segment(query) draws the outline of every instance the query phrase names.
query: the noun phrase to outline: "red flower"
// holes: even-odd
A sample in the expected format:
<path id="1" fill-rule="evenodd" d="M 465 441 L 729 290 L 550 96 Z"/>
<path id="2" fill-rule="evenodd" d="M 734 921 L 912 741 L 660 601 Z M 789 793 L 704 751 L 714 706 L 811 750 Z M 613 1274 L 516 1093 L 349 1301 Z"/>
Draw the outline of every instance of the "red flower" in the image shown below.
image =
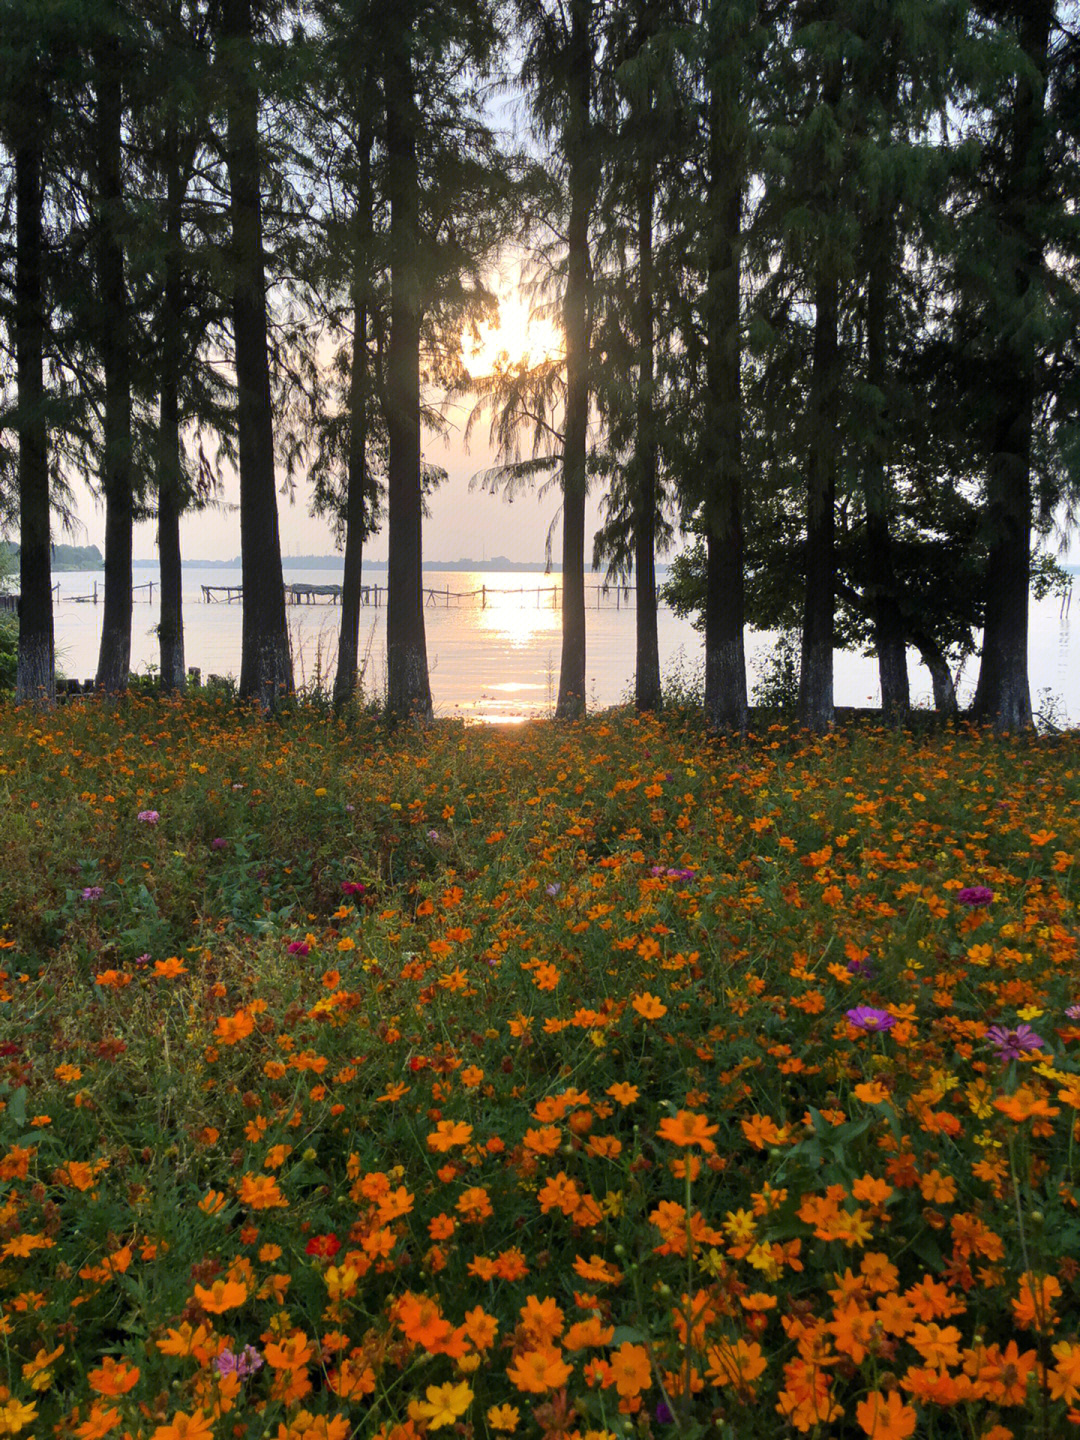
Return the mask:
<path id="1" fill-rule="evenodd" d="M 306 1255 L 330 1259 L 341 1249 L 341 1242 L 335 1234 L 329 1233 L 324 1235 L 316 1235 L 307 1242 L 305 1249 Z"/>

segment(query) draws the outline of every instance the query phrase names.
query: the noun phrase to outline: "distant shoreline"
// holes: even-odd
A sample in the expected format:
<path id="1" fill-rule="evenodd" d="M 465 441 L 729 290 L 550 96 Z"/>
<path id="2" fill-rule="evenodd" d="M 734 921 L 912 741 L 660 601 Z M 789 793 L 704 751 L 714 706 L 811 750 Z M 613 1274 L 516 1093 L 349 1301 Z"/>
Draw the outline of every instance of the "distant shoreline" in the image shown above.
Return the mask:
<path id="1" fill-rule="evenodd" d="M 423 572 L 473 572 L 562 574 L 562 565 L 554 562 L 548 567 L 542 562 L 512 561 L 500 555 L 489 559 L 479 560 L 465 558 L 449 561 L 423 560 Z M 341 554 L 325 555 L 282 556 L 284 570 L 343 570 L 343 558 Z M 240 556 L 229 560 L 213 560 L 185 559 L 184 566 L 196 569 L 241 569 Z M 389 563 L 385 560 L 364 558 L 363 571 L 386 571 Z M 137 568 L 158 568 L 158 559 L 134 559 L 133 566 Z M 657 570 L 666 570 L 666 566 L 658 563 Z"/>

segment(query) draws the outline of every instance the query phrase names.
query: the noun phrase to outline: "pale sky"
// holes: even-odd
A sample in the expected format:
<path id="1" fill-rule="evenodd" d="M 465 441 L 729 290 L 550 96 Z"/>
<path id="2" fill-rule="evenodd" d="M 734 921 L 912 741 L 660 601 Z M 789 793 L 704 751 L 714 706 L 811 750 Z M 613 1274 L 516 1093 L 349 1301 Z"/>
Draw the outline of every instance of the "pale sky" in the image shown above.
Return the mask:
<path id="1" fill-rule="evenodd" d="M 425 459 L 448 470 L 448 479 L 429 499 L 431 514 L 424 527 L 424 558 L 433 561 L 490 558 L 498 554 L 520 562 L 543 562 L 545 535 L 560 501 L 554 492 L 541 500 L 529 492 L 509 504 L 501 497 L 469 490 L 469 479 L 492 462 L 484 435 L 475 434 L 467 454 L 458 435 L 448 441 L 433 435 L 426 436 Z M 240 553 L 239 511 L 188 515 L 182 522 L 181 540 L 184 559 L 229 560 Z M 283 556 L 336 553 L 329 525 L 309 515 L 308 493 L 302 481 L 297 487 L 295 502 L 279 497 L 279 521 Z M 76 485 L 81 530 L 71 536 L 56 534 L 53 539 L 104 547 L 104 508 L 83 484 Z M 156 559 L 156 524 L 152 521 L 135 526 L 134 558 Z M 381 532 L 366 543 L 366 556 L 385 560 L 387 541 L 385 523 Z M 598 523 L 598 503 L 591 498 L 587 508 L 587 558 L 591 553 L 592 535 Z M 236 476 L 228 473 L 222 499 L 235 505 L 239 494 Z M 561 524 L 553 539 L 553 560 L 561 557 Z"/>

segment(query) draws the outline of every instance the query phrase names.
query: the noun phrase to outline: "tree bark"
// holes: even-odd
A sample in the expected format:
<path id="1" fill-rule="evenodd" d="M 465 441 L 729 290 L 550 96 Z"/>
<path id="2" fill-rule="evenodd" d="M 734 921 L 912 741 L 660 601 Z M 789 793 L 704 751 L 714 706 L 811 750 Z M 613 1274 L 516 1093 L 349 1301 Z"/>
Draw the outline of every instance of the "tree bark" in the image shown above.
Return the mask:
<path id="1" fill-rule="evenodd" d="M 118 41 L 111 35 L 100 42 L 95 55 L 95 138 L 97 171 L 98 345 L 105 391 L 101 478 L 105 509 L 104 602 L 96 687 L 111 695 L 121 694 L 127 687 L 130 667 L 132 609 L 132 548 L 134 509 L 134 478 L 132 456 L 131 341 L 122 226 L 122 123 L 123 119 L 122 64 Z"/>
<path id="2" fill-rule="evenodd" d="M 353 314 L 353 330 L 349 398 L 349 439 L 344 564 L 338 656 L 334 690 L 334 708 L 340 712 L 355 696 L 358 683 L 358 655 L 362 578 L 363 546 L 367 531 L 367 410 L 369 395 L 367 342 L 371 237 L 372 233 L 371 136 L 365 133 L 360 140 L 360 166 L 352 266 L 351 299 Z"/>
<path id="3" fill-rule="evenodd" d="M 935 709 L 944 716 L 955 717 L 958 713 L 958 703 L 954 680 L 943 650 L 936 640 L 922 632 L 918 631 L 911 635 L 912 642 L 919 651 L 921 659 L 931 675 Z"/>
<path id="4" fill-rule="evenodd" d="M 881 235 L 872 247 L 867 279 L 867 380 L 879 395 L 864 459 L 863 483 L 867 522 L 867 564 L 884 720 L 901 725 L 909 715 L 910 699 L 904 624 L 900 605 L 891 531 L 893 505 L 890 480 L 887 467 L 888 433 L 885 393 L 888 381 L 886 331 L 891 250 Z"/>
<path id="5" fill-rule="evenodd" d="M 1032 498 L 1031 469 L 1037 386 L 1033 323 L 1043 262 L 1042 245 L 1034 231 L 1034 216 L 1046 191 L 1046 142 L 1043 135 L 1045 88 L 1054 5 L 1051 0 L 1030 0 L 1018 9 L 1020 45 L 1039 77 L 1038 83 L 1024 73 L 1015 82 L 1001 227 L 1006 236 L 1016 236 L 1018 255 L 1009 249 L 1000 284 L 1012 296 L 1012 312 L 1000 326 L 992 449 L 988 466 L 986 510 L 989 536 L 984 633 L 980 669 L 973 709 L 976 718 L 991 721 L 997 730 L 1028 729 L 1033 723 L 1027 660 Z"/>
<path id="6" fill-rule="evenodd" d="M 566 403 L 562 482 L 563 495 L 562 640 L 556 718 L 573 719 L 585 713 L 586 632 L 584 590 L 585 516 L 589 390 L 588 231 L 592 194 L 589 134 L 592 56 L 590 36 L 591 0 L 570 0 L 568 119 L 565 140 L 569 179 L 570 209 L 568 228 L 567 284 L 563 309 L 566 356 Z"/>
<path id="7" fill-rule="evenodd" d="M 823 732 L 833 724 L 833 662 L 835 582 L 835 501 L 839 443 L 840 357 L 838 338 L 839 283 L 833 267 L 821 262 L 815 289 L 816 313 L 810 395 L 811 428 L 807 469 L 807 523 L 805 588 L 798 711 L 799 724 L 812 731 Z"/>
<path id="8" fill-rule="evenodd" d="M 20 518 L 20 579 L 19 632 L 16 671 L 16 702 L 52 703 L 55 699 L 55 678 L 50 539 L 50 499 L 44 375 L 44 293 L 43 160 L 46 96 L 40 75 L 28 73 L 19 103 L 18 130 L 14 146 L 16 209 L 15 338 L 18 397 L 18 475 Z"/>
<path id="9" fill-rule="evenodd" d="M 254 23 L 251 0 L 222 0 L 222 20 L 227 76 L 227 159 L 232 250 L 232 305 L 236 370 L 243 600 L 240 695 L 271 711 L 293 688 L 293 674 L 286 617 L 276 491 L 273 424 L 268 357 L 265 267 L 262 218 L 258 80 L 253 65 Z"/>
<path id="10" fill-rule="evenodd" d="M 741 225 L 745 159 L 741 135 L 741 58 L 720 57 L 718 37 L 710 39 L 712 86 L 709 96 L 709 176 L 712 222 L 707 249 L 706 312 L 705 524 L 706 528 L 705 663 L 704 715 L 708 728 L 742 734 L 748 727 L 748 708 L 744 642 L 745 607 L 744 532 L 742 513 L 742 448 L 743 408 L 741 378 Z"/>
<path id="11" fill-rule="evenodd" d="M 160 684 L 164 693 L 182 693 L 187 686 L 182 605 L 182 569 L 179 519 L 183 510 L 180 423 L 180 359 L 182 219 L 183 187 L 175 106 L 171 104 L 164 137 L 166 174 L 166 246 L 161 319 L 159 409 L 157 470 L 158 488 L 158 541 L 161 593 L 159 624 Z"/>
<path id="12" fill-rule="evenodd" d="M 654 186 L 651 160 L 642 158 L 637 199 L 637 229 L 639 263 L 638 328 L 638 378 L 635 450 L 636 484 L 634 530 L 636 602 L 636 641 L 635 706 L 639 712 L 657 712 L 663 707 L 659 661 L 655 545 L 655 535 L 658 480 L 658 452 L 655 429 L 654 398 L 655 383 L 653 226 Z"/>
<path id="13" fill-rule="evenodd" d="M 387 190 L 390 206 L 391 327 L 387 353 L 388 515 L 387 699 L 389 714 L 396 719 L 431 719 L 432 711 L 422 594 L 422 528 L 420 370 L 419 183 L 417 152 L 418 113 L 407 33 L 399 33 L 387 63 L 386 89 Z"/>

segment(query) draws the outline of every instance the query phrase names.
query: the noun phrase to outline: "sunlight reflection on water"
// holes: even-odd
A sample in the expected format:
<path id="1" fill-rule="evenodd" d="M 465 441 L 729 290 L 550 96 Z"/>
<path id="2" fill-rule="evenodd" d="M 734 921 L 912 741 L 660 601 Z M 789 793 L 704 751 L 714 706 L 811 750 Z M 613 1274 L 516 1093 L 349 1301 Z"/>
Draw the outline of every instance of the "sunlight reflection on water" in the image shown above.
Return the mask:
<path id="1" fill-rule="evenodd" d="M 432 694 L 437 713 L 477 722 L 517 722 L 551 714 L 557 694 L 561 641 L 560 576 L 515 572 L 429 572 L 425 577 L 425 622 Z M 635 611 L 623 589 L 616 609 L 614 589 L 597 603 L 601 576 L 587 576 L 587 699 L 591 709 L 622 703 L 633 693 Z M 201 585 L 240 585 L 239 569 L 191 567 L 185 569 L 184 590 L 186 658 L 206 675 L 238 675 L 240 661 L 241 605 L 203 602 Z M 1032 603 L 1029 653 L 1033 704 L 1040 705 L 1040 692 L 1050 692 L 1073 719 L 1080 718 L 1080 668 L 1076 638 L 1054 599 Z M 95 672 L 101 624 L 101 605 L 76 603 L 71 597 L 101 591 L 102 572 L 59 573 L 60 601 L 55 610 L 58 663 L 62 673 L 84 679 Z M 301 688 L 332 682 L 340 612 L 336 606 L 307 604 L 287 608 L 297 685 Z M 365 582 L 383 587 L 382 604 L 361 611 L 360 652 L 366 695 L 379 697 L 385 677 L 385 570 L 371 570 Z M 680 669 L 688 677 L 700 672 L 702 643 L 692 625 L 662 608 L 658 624 L 662 673 Z M 139 566 L 135 584 L 155 583 L 153 604 L 139 591 L 133 611 L 132 668 L 137 671 L 157 669 L 157 569 Z M 835 697 L 838 705 L 875 705 L 880 703 L 875 660 L 849 652 L 836 653 Z M 340 584 L 340 570 L 291 570 L 286 563 L 286 583 Z M 772 634 L 747 632 L 747 656 L 752 686 L 757 662 L 772 649 Z M 912 653 L 909 657 L 913 701 L 930 703 L 930 678 Z M 962 677 L 961 696 L 975 683 L 978 662 L 971 660 Z"/>

